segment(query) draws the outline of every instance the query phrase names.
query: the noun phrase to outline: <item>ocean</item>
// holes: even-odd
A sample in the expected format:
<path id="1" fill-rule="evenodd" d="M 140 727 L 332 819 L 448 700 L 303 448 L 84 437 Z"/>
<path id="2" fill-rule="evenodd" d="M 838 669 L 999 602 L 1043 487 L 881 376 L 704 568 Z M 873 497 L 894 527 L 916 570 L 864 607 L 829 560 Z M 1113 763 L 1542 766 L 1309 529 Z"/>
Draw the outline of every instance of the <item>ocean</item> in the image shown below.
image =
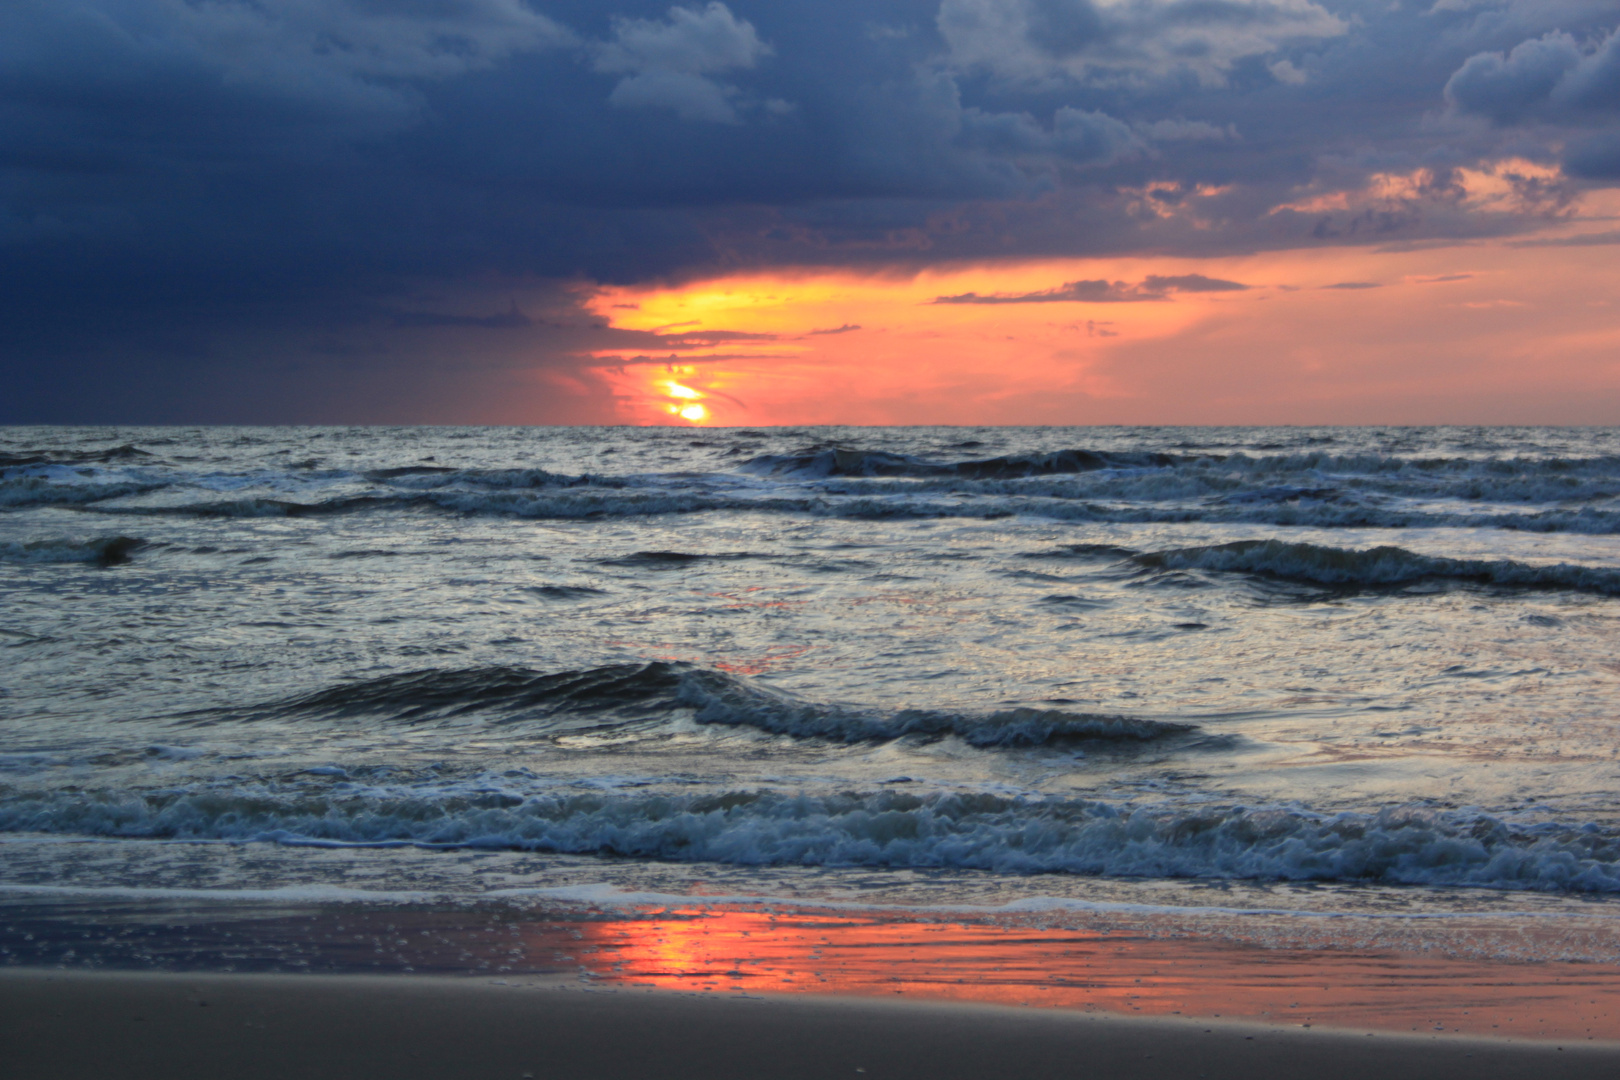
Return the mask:
<path id="1" fill-rule="evenodd" d="M 1472 957 L 1616 962 L 1620 865 L 1620 428 L 0 428 L 0 922 L 0 963 L 160 963 L 180 956 L 82 929 L 217 904 L 432 908 L 441 931 L 477 910 L 724 903 L 965 918 L 1109 919 L 1294 947 L 1433 945 Z M 489 958 L 460 944 L 439 949 L 436 971 Z"/>

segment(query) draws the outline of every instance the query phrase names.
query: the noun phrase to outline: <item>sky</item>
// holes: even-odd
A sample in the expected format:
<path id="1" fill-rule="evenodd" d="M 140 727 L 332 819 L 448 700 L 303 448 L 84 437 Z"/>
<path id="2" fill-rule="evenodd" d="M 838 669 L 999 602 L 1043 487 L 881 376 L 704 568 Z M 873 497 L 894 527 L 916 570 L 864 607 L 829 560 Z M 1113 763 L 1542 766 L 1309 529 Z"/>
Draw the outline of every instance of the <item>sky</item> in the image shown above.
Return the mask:
<path id="1" fill-rule="evenodd" d="M 1620 1 L 1578 0 L 559 0 L 6 0 L 0 7 L 0 423 L 1011 424 L 1618 423 L 1620 414 Z"/>

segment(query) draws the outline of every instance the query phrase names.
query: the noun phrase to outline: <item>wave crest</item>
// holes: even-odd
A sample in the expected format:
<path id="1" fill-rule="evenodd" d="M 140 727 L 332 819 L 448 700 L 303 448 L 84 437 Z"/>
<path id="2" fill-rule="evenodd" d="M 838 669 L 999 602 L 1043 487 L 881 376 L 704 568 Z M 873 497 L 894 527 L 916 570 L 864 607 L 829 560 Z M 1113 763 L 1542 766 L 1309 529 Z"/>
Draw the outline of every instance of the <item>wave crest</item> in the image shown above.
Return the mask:
<path id="1" fill-rule="evenodd" d="M 528 724 L 547 732 L 675 718 L 678 710 L 688 710 L 698 724 L 757 729 L 771 734 L 846 743 L 890 741 L 911 736 L 930 738 L 956 737 L 979 749 L 1037 746 L 1065 740 L 1146 741 L 1194 732 L 1195 726 L 1140 718 L 1022 707 L 995 711 L 912 709 L 891 712 L 803 700 L 727 673 L 682 663 L 655 661 L 549 673 L 516 667 L 488 667 L 454 670 L 429 669 L 336 686 L 244 709 L 214 709 L 185 714 L 181 721 L 188 724 L 366 717 L 411 724 L 450 723 L 467 720 L 483 724 Z"/>

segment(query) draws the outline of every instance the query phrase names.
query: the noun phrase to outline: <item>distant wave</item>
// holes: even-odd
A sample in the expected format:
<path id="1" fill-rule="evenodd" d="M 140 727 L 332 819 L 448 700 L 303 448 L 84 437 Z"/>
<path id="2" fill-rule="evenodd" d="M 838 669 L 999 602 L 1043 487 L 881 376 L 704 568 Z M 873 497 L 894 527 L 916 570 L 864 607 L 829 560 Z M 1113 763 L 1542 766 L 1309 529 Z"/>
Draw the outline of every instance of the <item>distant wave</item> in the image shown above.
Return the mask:
<path id="1" fill-rule="evenodd" d="M 23 475 L 0 478 L 0 508 L 19 509 L 38 506 L 64 506 L 87 505 L 106 500 L 153 491 L 168 486 L 165 482 L 133 480 L 86 481 L 71 483 L 58 482 L 45 477 Z"/>
<path id="2" fill-rule="evenodd" d="M 1084 472 L 1108 468 L 1165 467 L 1186 459 L 1161 453 L 1097 452 L 1080 449 L 1069 449 L 1040 454 L 1022 454 L 946 463 L 929 462 L 910 455 L 832 447 L 796 454 L 756 456 L 739 466 L 742 471 L 773 475 L 792 475 L 802 477 L 845 476 L 899 476 L 918 477 L 957 476 L 972 479 L 1004 479 Z"/>
<path id="3" fill-rule="evenodd" d="M 1194 505 L 1146 502 L 1132 505 L 1044 495 L 1003 495 L 969 499 L 895 493 L 860 494 L 823 492 L 746 497 L 679 489 L 572 486 L 566 489 L 523 489 L 484 491 L 447 490 L 416 494 L 346 496 L 309 502 L 259 496 L 144 505 L 105 505 L 105 500 L 152 490 L 163 485 L 62 485 L 18 490 L 0 482 L 0 508 L 57 504 L 116 516 L 297 517 L 412 509 L 542 520 L 562 520 L 695 514 L 726 511 L 765 514 L 799 514 L 857 520 L 910 519 L 983 519 L 1027 515 L 1062 521 L 1109 524 L 1210 523 L 1336 528 L 1484 527 L 1533 532 L 1620 533 L 1620 508 L 1564 507 L 1501 512 L 1423 510 L 1340 501 L 1224 501 Z"/>
<path id="4" fill-rule="evenodd" d="M 626 481 L 613 477 L 560 474 L 537 468 L 491 469 L 454 469 L 431 466 L 413 466 L 368 471 L 360 475 L 370 480 L 396 487 L 417 490 L 427 490 L 451 487 L 473 487 L 495 489 L 525 489 L 590 486 L 610 488 L 622 487 Z"/>
<path id="5" fill-rule="evenodd" d="M 762 557 L 750 552 L 692 553 L 675 551 L 638 551 L 628 555 L 594 560 L 600 565 L 616 566 L 651 570 L 678 569 L 707 561 L 727 561 Z"/>
<path id="6" fill-rule="evenodd" d="M 1419 554 L 1392 545 L 1360 550 L 1273 540 L 1253 540 L 1128 555 L 1128 561 L 1151 570 L 1195 570 L 1251 574 L 1332 587 L 1391 587 L 1427 580 L 1452 580 L 1500 587 L 1556 589 L 1620 596 L 1620 570 L 1568 564 L 1536 565 L 1509 560 L 1460 559 Z"/>
<path id="7" fill-rule="evenodd" d="M 57 505 L 108 514 L 231 517 L 301 516 L 408 510 L 560 520 L 724 512 L 795 514 L 860 519 L 1040 517 L 1063 521 L 1131 524 L 1196 522 L 1337 528 L 1488 527 L 1539 532 L 1620 533 L 1620 457 L 1483 459 L 1313 452 L 1270 455 L 1109 451 L 1079 448 L 981 458 L 947 458 L 814 444 L 796 453 L 752 455 L 739 465 L 707 470 L 616 475 L 559 472 L 540 467 L 468 468 L 423 464 L 312 471 L 296 462 L 239 474 L 195 473 L 147 458 L 132 446 L 92 452 L 74 463 L 31 452 L 10 454 L 0 469 L 0 510 Z"/>
<path id="8" fill-rule="evenodd" d="M 127 444 L 110 448 L 90 450 L 26 449 L 10 452 L 0 452 L 0 468 L 39 465 L 78 465 L 129 461 L 152 457 L 149 453 Z"/>
<path id="9" fill-rule="evenodd" d="M 982 793 L 907 794 L 888 790 L 825 795 L 731 791 L 706 794 L 525 794 L 485 784 L 472 788 L 368 787 L 345 780 L 336 769 L 295 788 L 265 784 L 217 785 L 195 791 L 10 793 L 0 804 L 0 830 L 121 837 L 254 840 L 303 845 L 409 845 L 492 848 L 738 864 L 977 869 L 996 872 L 1346 882 L 1620 893 L 1620 837 L 1604 829 L 1556 824 L 1518 826 L 1484 815 L 1400 807 L 1372 814 L 1233 807 L 1133 809 L 1085 800 L 1014 798 Z"/>
<path id="10" fill-rule="evenodd" d="M 566 490 L 440 491 L 410 495 L 346 496 L 307 502 L 287 498 L 254 496 L 142 505 L 107 504 L 108 500 L 153 490 L 164 485 L 52 485 L 48 487 L 17 487 L 0 480 L 0 508 L 52 505 L 82 509 L 111 516 L 182 516 L 234 518 L 319 516 L 409 509 L 542 520 L 574 520 L 711 513 L 797 514 L 855 520 L 986 519 L 1024 515 L 1060 521 L 1107 524 L 1207 523 L 1323 528 L 1496 528 L 1530 532 L 1620 534 L 1620 508 L 1564 507 L 1502 512 L 1482 512 L 1463 507 L 1454 512 L 1370 505 L 1349 501 L 1226 501 L 1197 505 L 1145 503 L 1123 504 L 1046 496 L 1005 495 L 970 499 L 885 493 L 862 495 L 829 492 L 745 497 L 678 489 L 571 487 Z"/>
<path id="11" fill-rule="evenodd" d="M 91 563 L 105 567 L 128 562 L 131 553 L 146 545 L 147 541 L 122 535 L 94 538 L 85 540 L 57 539 L 0 542 L 0 561 L 28 563 Z"/>
<path id="12" fill-rule="evenodd" d="M 217 709 L 185 714 L 181 722 L 196 724 L 358 717 L 381 718 L 405 724 L 438 724 L 469 720 L 488 725 L 526 724 L 542 732 L 672 719 L 677 710 L 689 710 L 698 724 L 751 728 L 775 734 L 848 743 L 889 741 L 910 736 L 936 738 L 953 736 L 981 749 L 1038 745 L 1067 740 L 1147 741 L 1195 731 L 1192 725 L 1121 716 L 1022 707 L 995 711 L 905 710 L 893 712 L 805 701 L 723 672 L 680 663 L 658 661 L 547 673 L 516 667 L 488 667 L 454 670 L 431 669 L 341 685 L 244 709 Z"/>

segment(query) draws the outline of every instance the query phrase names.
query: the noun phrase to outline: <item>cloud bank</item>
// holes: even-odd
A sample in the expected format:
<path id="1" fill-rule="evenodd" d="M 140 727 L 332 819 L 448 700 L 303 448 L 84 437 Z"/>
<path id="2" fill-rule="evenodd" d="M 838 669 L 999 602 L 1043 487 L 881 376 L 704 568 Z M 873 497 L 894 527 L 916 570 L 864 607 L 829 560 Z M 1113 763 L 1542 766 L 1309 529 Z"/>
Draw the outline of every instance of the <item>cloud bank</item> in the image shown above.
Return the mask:
<path id="1" fill-rule="evenodd" d="M 490 336 L 533 334 L 532 363 L 576 367 L 608 330 L 578 300 L 592 284 L 685 279 L 741 267 L 921 267 L 970 260 L 1149 256 L 1200 257 L 1339 244 L 1416 244 L 1529 234 L 1587 191 L 1620 182 L 1620 23 L 1610 0 L 958 0 L 653 0 L 11 0 L 0 12 L 0 373 L 16 391 L 0 402 L 0 421 L 119 418 L 280 419 L 316 383 L 343 394 L 382 375 L 426 393 L 453 353 L 469 379 Z M 1079 280 L 1031 294 L 942 296 L 940 303 L 1141 302 L 1239 284 L 1147 274 L 1133 282 Z"/>

